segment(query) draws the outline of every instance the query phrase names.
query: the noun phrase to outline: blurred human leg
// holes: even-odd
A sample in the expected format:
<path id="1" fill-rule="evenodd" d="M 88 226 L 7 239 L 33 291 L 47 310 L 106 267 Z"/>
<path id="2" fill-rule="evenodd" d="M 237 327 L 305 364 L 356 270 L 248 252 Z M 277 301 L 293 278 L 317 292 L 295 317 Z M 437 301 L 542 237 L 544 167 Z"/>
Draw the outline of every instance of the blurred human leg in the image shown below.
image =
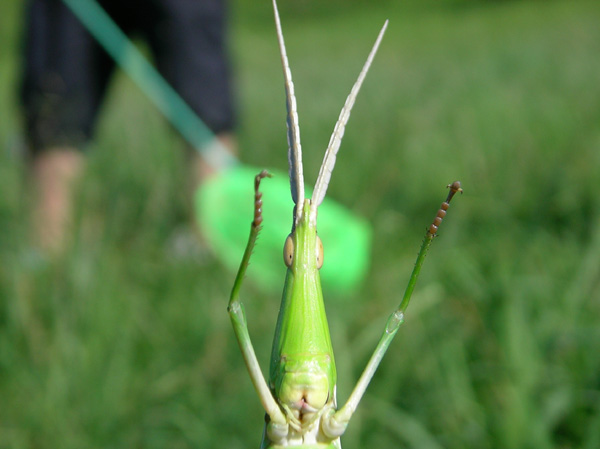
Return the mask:
<path id="1" fill-rule="evenodd" d="M 231 71 L 227 48 L 227 2 L 223 0 L 206 0 L 191 2 L 184 0 L 151 0 L 158 11 L 147 25 L 146 35 L 155 55 L 158 69 L 167 80 L 217 137 L 217 142 L 222 145 L 221 151 L 227 151 L 236 157 L 237 147 L 234 135 L 235 121 L 235 111 L 231 78 Z M 191 186 L 194 191 L 206 177 L 217 172 L 220 167 L 213 167 L 196 151 L 192 151 L 190 166 Z"/>
<path id="2" fill-rule="evenodd" d="M 31 165 L 31 179 L 33 191 L 32 223 L 35 243 L 45 252 L 54 253 L 60 252 L 64 247 L 68 236 L 72 230 L 72 220 L 74 188 L 84 168 L 84 155 L 78 150 L 67 147 L 48 148 L 34 156 Z"/>
<path id="3" fill-rule="evenodd" d="M 91 137 L 96 117 L 114 64 L 61 0 L 30 0 L 26 13 L 23 74 L 21 92 L 29 154 L 28 161 L 33 203 L 32 217 L 33 242 L 45 251 L 59 252 L 66 243 L 72 218 L 74 189 L 84 167 L 84 155 L 80 150 L 84 148 Z"/>

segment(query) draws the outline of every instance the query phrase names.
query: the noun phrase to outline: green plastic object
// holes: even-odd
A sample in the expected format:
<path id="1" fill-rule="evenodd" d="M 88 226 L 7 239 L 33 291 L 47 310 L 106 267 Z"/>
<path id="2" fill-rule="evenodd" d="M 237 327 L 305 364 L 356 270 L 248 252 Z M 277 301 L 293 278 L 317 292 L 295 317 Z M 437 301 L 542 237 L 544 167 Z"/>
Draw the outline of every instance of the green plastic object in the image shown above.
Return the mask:
<path id="1" fill-rule="evenodd" d="M 254 211 L 254 178 L 262 169 L 246 166 L 237 166 L 211 177 L 196 193 L 196 211 L 198 221 L 209 244 L 224 264 L 234 271 L 238 268 L 247 242 Z M 371 240 L 371 228 L 365 220 L 354 215 L 332 200 L 325 199 L 319 208 L 318 231 L 324 246 L 324 262 L 321 272 L 322 287 L 341 293 L 349 292 L 360 284 L 367 272 Z M 254 280 L 262 288 L 277 292 L 283 288 L 286 268 L 283 262 L 283 245 L 291 229 L 294 205 L 290 193 L 289 179 L 287 173 L 271 172 L 273 177 L 262 180 L 260 189 L 263 194 L 263 226 L 249 266 L 247 277 Z M 312 189 L 307 188 L 305 194 L 308 199 L 312 194 Z"/>

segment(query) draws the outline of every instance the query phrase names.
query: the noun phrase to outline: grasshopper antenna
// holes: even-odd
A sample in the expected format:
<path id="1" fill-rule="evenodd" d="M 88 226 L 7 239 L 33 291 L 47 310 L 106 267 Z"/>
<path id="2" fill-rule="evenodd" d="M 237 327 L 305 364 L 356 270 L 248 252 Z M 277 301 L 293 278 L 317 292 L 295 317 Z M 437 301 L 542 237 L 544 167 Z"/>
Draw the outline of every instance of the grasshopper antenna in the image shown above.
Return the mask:
<path id="1" fill-rule="evenodd" d="M 311 201 L 311 221 L 316 222 L 317 208 L 322 202 L 326 194 L 327 189 L 336 160 L 336 156 L 340 146 L 350 114 L 358 93 L 374 58 L 388 25 L 388 21 L 386 20 L 366 61 L 351 91 L 346 100 L 332 134 L 321 166 Z"/>
<path id="2" fill-rule="evenodd" d="M 293 226 L 295 226 L 302 214 L 304 203 L 304 185 L 301 144 L 296 101 L 293 82 L 285 47 L 277 5 L 275 0 L 273 0 L 273 4 L 277 34 L 284 75 L 284 79 L 286 95 L 288 155 L 290 183 L 292 198 L 296 206 Z"/>

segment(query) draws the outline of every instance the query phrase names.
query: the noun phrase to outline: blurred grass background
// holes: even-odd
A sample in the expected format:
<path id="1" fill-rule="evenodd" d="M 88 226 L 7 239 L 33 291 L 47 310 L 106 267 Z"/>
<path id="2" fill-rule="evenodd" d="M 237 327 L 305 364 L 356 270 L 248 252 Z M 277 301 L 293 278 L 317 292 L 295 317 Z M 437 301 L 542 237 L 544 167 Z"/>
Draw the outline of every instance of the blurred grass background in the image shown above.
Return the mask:
<path id="1" fill-rule="evenodd" d="M 593 1 L 381 1 L 281 1 L 282 21 L 298 97 L 307 180 L 314 180 L 337 115 L 384 19 L 391 24 L 350 120 L 329 194 L 371 222 L 375 232 L 372 267 L 364 287 L 347 297 L 324 291 L 339 372 L 338 399 L 344 401 L 366 362 L 390 311 L 398 304 L 425 229 L 445 195 L 445 184 L 461 179 L 466 193 L 455 202 L 428 258 L 405 322 L 343 439 L 344 448 L 600 448 L 600 76 L 600 3 Z M 118 73 L 107 100 L 78 199 L 78 221 L 73 245 L 64 259 L 43 265 L 28 251 L 26 178 L 19 150 L 21 139 L 17 93 L 22 6 L 18 0 L 3 0 L 0 12 L 0 448 L 258 448 L 264 415 L 244 368 L 225 309 L 234 274 L 225 271 L 214 256 L 189 257 L 172 251 L 173 234 L 190 220 L 181 179 L 185 174 L 184 144 L 131 82 Z M 238 0 L 232 3 L 231 39 L 241 119 L 239 138 L 243 161 L 258 166 L 286 170 L 283 85 L 270 4 Z M 249 283 L 243 292 L 254 343 L 265 371 L 280 298 Z M 240 227 L 248 222 L 241 211 Z"/>

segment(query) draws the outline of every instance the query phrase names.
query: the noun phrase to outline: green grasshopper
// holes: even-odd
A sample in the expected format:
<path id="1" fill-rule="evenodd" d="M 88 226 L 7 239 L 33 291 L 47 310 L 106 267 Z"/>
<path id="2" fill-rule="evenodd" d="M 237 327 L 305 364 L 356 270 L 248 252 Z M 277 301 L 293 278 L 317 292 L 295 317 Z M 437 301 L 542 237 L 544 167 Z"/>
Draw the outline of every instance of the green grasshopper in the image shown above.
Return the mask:
<path id="1" fill-rule="evenodd" d="M 336 401 L 336 370 L 320 283 L 319 270 L 323 263 L 323 247 L 316 228 L 318 208 L 325 196 L 341 141 L 354 101 L 373 59 L 387 26 L 387 21 L 382 28 L 362 70 L 345 103 L 330 140 L 311 199 L 305 199 L 300 140 L 295 96 L 276 4 L 273 0 L 274 14 L 284 74 L 287 106 L 288 152 L 291 193 L 295 205 L 291 232 L 285 241 L 283 255 L 287 271 L 271 356 L 269 383 L 264 378 L 250 339 L 244 309 L 239 297 L 239 292 L 262 222 L 262 202 L 259 187 L 261 180 L 270 175 L 265 170 L 255 177 L 255 205 L 249 240 L 231 294 L 228 309 L 239 345 L 251 378 L 266 413 L 261 449 L 276 449 L 291 446 L 307 449 L 341 449 L 340 437 L 344 432 L 368 385 L 404 318 L 404 313 L 417 280 L 426 253 L 455 193 L 462 190 L 458 181 L 448 186 L 450 191 L 433 223 L 428 229 L 401 304 L 389 318 L 382 336 L 372 356 L 345 405 L 338 409 Z"/>

